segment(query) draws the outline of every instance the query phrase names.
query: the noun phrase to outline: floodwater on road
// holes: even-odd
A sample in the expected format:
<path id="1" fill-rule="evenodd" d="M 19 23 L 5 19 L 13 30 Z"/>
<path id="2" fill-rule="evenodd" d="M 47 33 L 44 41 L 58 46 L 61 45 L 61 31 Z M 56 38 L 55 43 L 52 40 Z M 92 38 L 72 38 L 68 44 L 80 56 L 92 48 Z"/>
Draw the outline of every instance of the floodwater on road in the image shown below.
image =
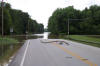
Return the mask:
<path id="1" fill-rule="evenodd" d="M 33 34 L 39 38 L 46 39 L 57 39 L 65 37 L 65 35 L 54 35 L 49 32 L 45 32 L 41 34 Z"/>
<path id="2" fill-rule="evenodd" d="M 28 36 L 14 36 L 12 37 L 16 39 L 21 43 L 13 44 L 2 44 L 2 39 L 0 42 L 0 66 L 8 66 L 9 62 L 10 63 L 13 56 L 23 44 L 24 40 L 26 40 L 26 38 L 31 39 L 35 39 L 39 38 L 48 39 L 48 34 L 49 36 L 50 32 L 45 32 L 41 34 L 34 34 L 30 36 L 26 37 Z"/>
<path id="3" fill-rule="evenodd" d="M 0 66 L 8 66 L 9 62 L 11 62 L 11 60 L 13 56 L 19 49 L 24 43 L 23 42 L 27 39 L 38 39 L 39 38 L 44 39 L 57 38 L 59 37 L 57 36 L 50 35 L 50 32 L 45 32 L 41 34 L 33 34 L 28 36 L 24 35 L 22 35 L 12 36 L 12 38 L 16 39 L 21 43 L 13 44 L 2 44 L 2 41 L 0 41 Z"/>
<path id="4" fill-rule="evenodd" d="M 45 32 L 41 34 L 33 34 L 39 37 L 40 35 L 40 38 L 44 39 L 48 39 L 48 37 L 50 34 L 50 32 Z"/>
<path id="5" fill-rule="evenodd" d="M 23 44 L 13 44 L 5 45 L 1 44 L 0 47 L 0 66 L 8 66 L 8 64 L 11 60 L 12 57 L 15 53 L 22 45 Z"/>
<path id="6" fill-rule="evenodd" d="M 24 43 L 20 43 L 24 40 L 25 40 L 25 37 L 21 37 L 17 36 L 16 37 L 14 36 L 10 38 L 13 38 L 19 41 L 19 43 L 15 43 L 11 44 L 6 40 L 5 41 L 2 37 L 0 40 L 0 66 L 8 66 L 9 62 L 10 63 L 13 56 L 23 44 Z M 8 36 L 7 35 L 7 37 L 8 37 Z M 3 44 L 3 42 L 4 42 L 4 43 Z"/>

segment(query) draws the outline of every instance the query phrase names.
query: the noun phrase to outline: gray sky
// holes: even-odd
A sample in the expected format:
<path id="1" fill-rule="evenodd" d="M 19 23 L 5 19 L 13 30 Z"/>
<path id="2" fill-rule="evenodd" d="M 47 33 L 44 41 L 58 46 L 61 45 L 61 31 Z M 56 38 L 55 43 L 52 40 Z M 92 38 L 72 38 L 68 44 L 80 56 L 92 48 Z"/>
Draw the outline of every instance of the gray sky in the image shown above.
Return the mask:
<path id="1" fill-rule="evenodd" d="M 38 23 L 43 23 L 45 27 L 47 26 L 48 22 L 48 18 L 52 15 L 53 11 L 57 9 L 58 8 L 62 8 L 70 6 L 72 6 L 73 4 L 74 8 L 82 10 L 83 9 L 86 7 L 90 7 L 88 6 L 95 4 L 100 5 L 100 0 L 4 0 L 8 2 L 12 5 L 12 8 L 17 9 L 19 9 L 25 12 L 28 12 L 31 17 L 36 20 L 37 20 Z"/>

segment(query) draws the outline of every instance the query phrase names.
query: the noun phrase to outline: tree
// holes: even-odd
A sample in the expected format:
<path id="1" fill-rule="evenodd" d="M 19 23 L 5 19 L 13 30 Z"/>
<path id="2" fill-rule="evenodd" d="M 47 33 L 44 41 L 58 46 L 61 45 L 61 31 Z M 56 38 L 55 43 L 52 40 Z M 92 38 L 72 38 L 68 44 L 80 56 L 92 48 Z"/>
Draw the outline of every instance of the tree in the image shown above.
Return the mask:
<path id="1" fill-rule="evenodd" d="M 64 8 L 58 8 L 53 12 L 52 16 L 50 16 L 48 23 L 48 28 L 50 32 L 54 34 L 58 34 L 65 33 L 65 34 L 69 31 L 67 30 L 68 28 L 68 18 L 69 20 L 70 30 L 70 34 L 100 34 L 100 29 L 99 31 L 100 27 L 99 28 L 100 24 L 100 14 L 99 16 L 100 12 L 100 6 L 94 5 L 89 8 L 85 8 L 85 9 L 81 11 L 73 8 L 73 6 L 71 6 Z M 82 20 L 70 20 L 72 19 L 84 19 Z"/>
<path id="2" fill-rule="evenodd" d="M 14 32 L 12 33 L 17 34 L 25 34 L 27 30 L 28 32 L 28 29 L 30 33 L 44 32 L 42 31 L 44 30 L 43 26 L 44 28 L 43 24 L 40 24 L 36 22 L 38 21 L 31 19 L 31 18 L 28 13 L 24 12 L 23 12 L 20 10 L 12 9 L 10 5 L 11 4 L 6 3 L 6 6 L 4 6 L 4 33 L 5 35 L 9 35 L 10 34 L 10 30 L 9 32 L 10 28 L 13 28 Z M 2 30 L 1 27 L 2 25 L 1 20 L 2 22 L 1 17 L 1 6 L 0 9 L 0 34 Z"/>

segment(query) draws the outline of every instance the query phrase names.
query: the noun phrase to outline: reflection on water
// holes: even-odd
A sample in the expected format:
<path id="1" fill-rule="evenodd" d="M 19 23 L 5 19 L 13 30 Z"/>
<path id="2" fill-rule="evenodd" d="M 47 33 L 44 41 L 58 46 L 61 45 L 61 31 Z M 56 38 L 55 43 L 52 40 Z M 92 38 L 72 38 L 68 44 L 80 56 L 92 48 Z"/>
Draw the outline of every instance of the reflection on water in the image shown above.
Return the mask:
<path id="1" fill-rule="evenodd" d="M 33 34 L 38 37 L 36 38 L 48 39 L 48 34 L 49 36 L 50 32 L 45 32 L 41 34 Z"/>
<path id="2" fill-rule="evenodd" d="M 8 64 L 10 59 L 16 51 L 23 45 L 21 44 L 10 44 L 6 45 L 0 44 L 0 66 L 7 66 L 7 62 Z"/>
<path id="3" fill-rule="evenodd" d="M 8 64 L 10 59 L 14 54 L 14 52 L 15 54 L 17 50 L 21 47 L 23 43 L 19 44 L 6 44 L 6 45 L 1 43 L 3 42 L 1 40 L 0 45 L 0 66 L 9 66 L 6 64 Z M 28 36 L 27 35 L 28 39 L 35 39 L 39 38 L 46 39 L 53 38 L 51 37 L 56 38 L 52 35 L 50 35 L 50 32 L 45 32 L 42 34 L 35 34 Z M 23 42 L 26 38 L 26 36 L 24 35 L 20 36 L 15 36 L 11 37 L 14 38 L 18 40 L 19 42 Z M 58 37 L 57 35 L 56 37 Z"/>
<path id="4" fill-rule="evenodd" d="M 48 39 L 48 34 L 49 36 L 50 32 L 44 32 L 43 37 L 43 39 Z"/>
<path id="5" fill-rule="evenodd" d="M 48 39 L 54 39 L 65 38 L 67 36 L 65 35 L 54 35 L 49 32 L 45 32 L 41 34 L 34 34 L 35 36 L 39 36 L 36 38 Z"/>
<path id="6" fill-rule="evenodd" d="M 17 52 L 15 51 L 19 51 L 18 50 L 22 45 L 23 43 L 26 38 L 26 37 L 25 35 L 18 35 L 16 36 L 12 36 L 12 38 L 16 39 L 20 42 L 22 42 L 20 44 L 16 43 L 18 44 L 3 44 L 2 42 L 3 40 L 0 41 L 0 66 L 8 66 L 9 61 L 11 61 L 11 57 Z M 42 34 L 36 34 L 28 36 L 27 36 L 28 39 L 35 39 L 39 38 L 48 39 L 48 36 L 49 32 L 45 32 Z M 6 43 L 7 43 L 7 42 L 6 41 Z"/>
<path id="7" fill-rule="evenodd" d="M 11 57 L 17 52 L 15 51 L 19 51 L 18 50 L 22 45 L 24 43 L 22 43 L 25 39 L 25 36 L 12 36 L 12 38 L 16 39 L 20 42 L 22 42 L 20 43 L 16 43 L 18 44 L 13 43 L 15 44 L 11 44 L 6 40 L 2 40 L 4 39 L 0 37 L 0 66 L 8 66 L 9 61 L 11 61 Z M 8 35 L 7 37 L 9 37 Z"/>

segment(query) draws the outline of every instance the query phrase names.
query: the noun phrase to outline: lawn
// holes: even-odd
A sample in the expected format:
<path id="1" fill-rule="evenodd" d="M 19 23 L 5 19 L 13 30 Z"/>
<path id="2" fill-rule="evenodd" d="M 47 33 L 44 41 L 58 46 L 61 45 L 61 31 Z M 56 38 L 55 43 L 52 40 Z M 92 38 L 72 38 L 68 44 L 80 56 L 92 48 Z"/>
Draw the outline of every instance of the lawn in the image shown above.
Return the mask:
<path id="1" fill-rule="evenodd" d="M 72 40 L 86 44 L 98 47 L 100 47 L 100 35 L 70 35 L 69 38 L 70 36 L 70 40 Z"/>

